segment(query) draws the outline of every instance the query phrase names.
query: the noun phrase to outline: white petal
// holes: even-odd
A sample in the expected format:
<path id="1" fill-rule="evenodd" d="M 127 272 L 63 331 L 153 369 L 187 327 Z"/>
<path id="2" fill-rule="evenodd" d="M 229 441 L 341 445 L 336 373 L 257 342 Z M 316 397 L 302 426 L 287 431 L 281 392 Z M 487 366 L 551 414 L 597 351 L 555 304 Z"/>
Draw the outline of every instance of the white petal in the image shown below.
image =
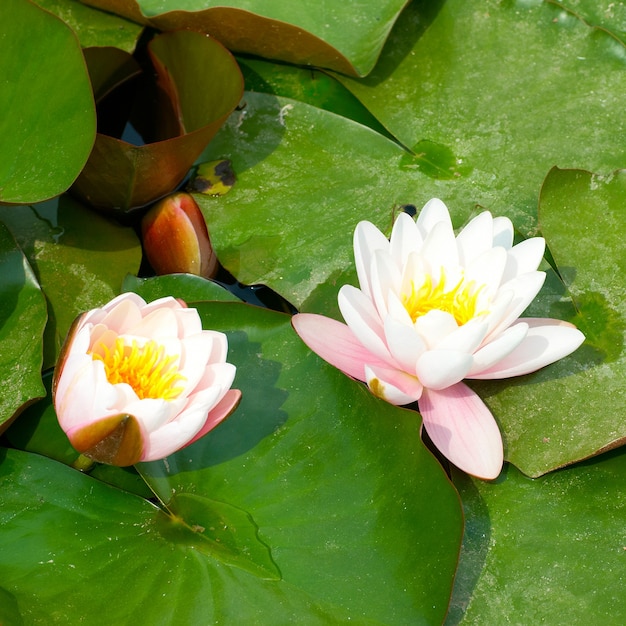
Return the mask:
<path id="1" fill-rule="evenodd" d="M 513 351 L 521 342 L 526 336 L 528 329 L 528 324 L 521 322 L 517 322 L 504 331 L 493 340 L 485 345 L 473 354 L 474 364 L 465 378 L 471 378 L 483 371 L 488 369 Z"/>
<path id="2" fill-rule="evenodd" d="M 347 324 L 356 337 L 368 351 L 385 360 L 392 360 L 385 344 L 383 325 L 371 301 L 358 289 L 349 285 L 345 285 L 339 290 L 338 301 L 340 310 Z"/>
<path id="3" fill-rule="evenodd" d="M 537 269 L 543 257 L 545 249 L 545 240 L 539 236 L 534 238 L 527 239 L 516 245 L 508 251 L 506 266 L 502 280 L 506 282 L 526 273 L 533 272 Z"/>
<path id="4" fill-rule="evenodd" d="M 435 345 L 436 350 L 454 350 L 464 352 L 471 354 L 480 346 L 488 330 L 488 326 L 486 322 L 480 318 L 474 318 L 448 335 Z"/>
<path id="5" fill-rule="evenodd" d="M 500 246 L 508 250 L 512 247 L 514 231 L 513 225 L 510 219 L 506 217 L 500 216 L 493 219 L 493 247 Z"/>
<path id="6" fill-rule="evenodd" d="M 398 216 L 393 227 L 390 240 L 390 252 L 393 259 L 399 269 L 403 268 L 411 252 L 419 252 L 423 242 L 422 238 L 415 222 L 408 214 L 401 212 Z"/>
<path id="7" fill-rule="evenodd" d="M 502 277 L 507 261 L 507 254 L 504 248 L 498 247 L 496 248 L 491 248 L 479 256 L 474 258 L 470 264 L 466 268 L 465 277 L 467 281 L 474 281 L 477 287 L 484 285 L 487 292 L 485 295 L 495 294 L 501 283 Z"/>
<path id="8" fill-rule="evenodd" d="M 361 221 L 356 226 L 353 239 L 355 263 L 357 274 L 361 289 L 366 296 L 371 297 L 371 291 L 370 272 L 374 253 L 378 250 L 389 250 L 389 242 L 376 226 L 370 222 L 366 221 Z"/>
<path id="9" fill-rule="evenodd" d="M 493 219 L 491 215 L 488 211 L 484 211 L 470 221 L 461 231 L 456 238 L 457 246 L 459 250 L 459 259 L 461 264 L 467 267 L 471 263 L 478 257 L 482 255 L 492 248 L 493 244 Z"/>
<path id="10" fill-rule="evenodd" d="M 423 315 L 417 318 L 414 327 L 421 337 L 428 349 L 432 349 L 440 343 L 445 337 L 454 332 L 459 328 L 453 316 L 449 313 L 434 309 Z"/>
<path id="11" fill-rule="evenodd" d="M 175 314 L 170 308 L 159 308 L 151 311 L 134 325 L 127 325 L 124 334 L 135 335 L 148 338 L 157 341 L 167 338 L 178 338 L 178 322 Z"/>
<path id="12" fill-rule="evenodd" d="M 377 251 L 374 256 L 371 273 L 371 285 L 372 297 L 379 315 L 383 319 L 387 314 L 388 307 L 387 302 L 389 291 L 398 292 L 400 288 L 401 279 L 401 275 L 399 270 L 388 253 L 381 251 Z"/>
<path id="13" fill-rule="evenodd" d="M 441 268 L 453 268 L 459 265 L 458 251 L 454 234 L 450 222 L 439 222 L 433 226 L 425 240 L 422 248 L 421 255 L 425 262 L 426 270 L 434 276 L 438 276 Z"/>
<path id="14" fill-rule="evenodd" d="M 366 381 L 370 390 L 373 394 L 390 403 L 399 406 L 411 403 L 419 399 L 421 395 L 423 388 L 417 379 L 408 375 L 403 372 L 367 366 L 365 367 Z"/>
<path id="15" fill-rule="evenodd" d="M 415 365 L 420 355 L 425 351 L 426 347 L 419 335 L 414 329 L 412 324 L 408 325 L 401 323 L 391 317 L 386 317 L 384 326 L 387 345 L 392 356 L 401 368 L 410 374 L 415 375 Z"/>
<path id="16" fill-rule="evenodd" d="M 473 362 L 472 356 L 464 352 L 452 350 L 432 350 L 424 353 L 417 361 L 416 368 L 417 376 L 425 388 L 440 390 L 460 382 L 464 378 L 471 367 Z"/>
<path id="17" fill-rule="evenodd" d="M 429 233 L 437 223 L 442 222 L 447 224 L 452 231 L 452 225 L 448 209 L 444 203 L 439 199 L 433 198 L 426 203 L 420 212 L 417 219 L 416 225 L 424 241 Z"/>
<path id="18" fill-rule="evenodd" d="M 529 324 L 529 330 L 523 341 L 507 356 L 488 369 L 472 377 L 479 379 L 498 379 L 522 375 L 533 372 L 568 355 L 578 348 L 584 342 L 584 335 L 572 325 L 559 320 L 523 318 L 521 322 Z"/>
<path id="19" fill-rule="evenodd" d="M 537 271 L 524 274 L 504 284 L 501 288 L 502 292 L 512 291 L 514 295 L 505 313 L 498 324 L 490 331 L 487 337 L 487 341 L 490 341 L 519 318 L 519 317 L 532 301 L 540 290 L 545 280 L 545 273 Z"/>
<path id="20" fill-rule="evenodd" d="M 413 325 L 413 322 L 407 310 L 400 300 L 397 294 L 393 293 L 389 293 L 387 298 L 388 310 L 388 316 L 392 317 L 397 321 L 405 325 Z"/>

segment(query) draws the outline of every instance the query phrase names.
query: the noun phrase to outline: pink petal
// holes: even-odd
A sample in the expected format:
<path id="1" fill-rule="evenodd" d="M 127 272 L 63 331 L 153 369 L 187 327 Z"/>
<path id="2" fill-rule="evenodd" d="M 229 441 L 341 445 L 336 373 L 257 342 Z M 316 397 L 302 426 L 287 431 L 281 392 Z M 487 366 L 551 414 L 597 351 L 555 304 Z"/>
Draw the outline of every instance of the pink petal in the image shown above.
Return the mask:
<path id="1" fill-rule="evenodd" d="M 423 387 L 417 378 L 413 377 L 402 371 L 396 369 L 380 367 L 372 367 L 365 365 L 366 382 L 373 394 L 380 398 L 385 400 L 391 404 L 401 406 L 415 401 L 419 399 L 423 391 Z"/>
<path id="2" fill-rule="evenodd" d="M 585 338 L 583 334 L 571 324 L 559 320 L 534 318 L 523 318 L 519 321 L 529 325 L 528 333 L 521 343 L 509 354 L 491 367 L 471 377 L 477 379 L 494 379 L 507 378 L 531 373 L 570 354 L 582 344 Z"/>
<path id="3" fill-rule="evenodd" d="M 365 348 L 356 338 L 348 326 L 330 318 L 314 314 L 301 313 L 292 316 L 292 325 L 297 333 L 308 347 L 325 360 L 348 375 L 361 381 L 365 381 L 365 372 L 364 367 L 366 363 L 376 366 L 388 367 L 387 363 L 377 357 Z"/>
<path id="4" fill-rule="evenodd" d="M 490 411 L 478 396 L 462 382 L 442 390 L 425 389 L 418 403 L 424 426 L 430 438 L 441 453 L 463 471 L 483 479 L 494 479 L 499 475 L 503 462 L 503 448 L 501 436 L 497 424 Z"/>

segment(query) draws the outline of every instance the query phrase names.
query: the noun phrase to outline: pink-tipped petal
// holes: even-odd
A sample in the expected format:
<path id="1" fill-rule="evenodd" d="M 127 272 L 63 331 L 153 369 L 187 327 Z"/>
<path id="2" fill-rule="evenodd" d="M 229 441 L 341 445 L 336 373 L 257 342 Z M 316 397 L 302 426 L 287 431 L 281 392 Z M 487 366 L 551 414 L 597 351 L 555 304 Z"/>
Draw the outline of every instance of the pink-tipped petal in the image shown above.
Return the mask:
<path id="1" fill-rule="evenodd" d="M 233 412 L 241 400 L 241 391 L 236 389 L 230 389 L 222 399 L 208 414 L 206 422 L 197 434 L 187 443 L 185 447 L 194 443 L 213 429 Z"/>
<path id="2" fill-rule="evenodd" d="M 374 395 L 394 405 L 400 406 L 408 404 L 419 399 L 423 391 L 423 387 L 417 379 L 399 370 L 394 370 L 389 368 L 365 366 L 366 381 L 369 388 Z"/>
<path id="3" fill-rule="evenodd" d="M 365 371 L 364 367 L 366 363 L 387 367 L 387 363 L 368 351 L 356 338 L 348 326 L 331 318 L 314 314 L 301 313 L 292 316 L 292 324 L 296 332 L 308 347 L 326 361 L 346 374 L 358 380 L 365 381 Z"/>
<path id="4" fill-rule="evenodd" d="M 462 382 L 442 390 L 425 389 L 418 403 L 425 429 L 436 447 L 445 457 L 462 470 L 477 477 L 488 480 L 496 478 L 500 473 L 503 462 L 503 445 L 498 426 L 490 411 L 478 396 Z"/>
<path id="5" fill-rule="evenodd" d="M 477 379 L 496 379 L 513 377 L 531 373 L 572 353 L 582 344 L 585 338 L 583 334 L 571 324 L 559 320 L 532 318 L 521 318 L 520 323 L 528 324 L 529 328 L 525 338 L 512 352 L 489 368 L 471 377 Z"/>

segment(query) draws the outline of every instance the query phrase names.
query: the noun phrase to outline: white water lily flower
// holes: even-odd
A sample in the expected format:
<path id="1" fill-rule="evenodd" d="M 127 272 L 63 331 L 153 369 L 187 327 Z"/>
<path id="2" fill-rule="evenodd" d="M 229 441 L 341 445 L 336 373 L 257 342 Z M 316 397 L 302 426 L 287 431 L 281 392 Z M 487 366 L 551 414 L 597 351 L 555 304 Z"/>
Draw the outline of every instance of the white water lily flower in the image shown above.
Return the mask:
<path id="1" fill-rule="evenodd" d="M 124 293 L 100 308 L 85 313 L 78 318 L 71 329 L 56 367 L 53 383 L 53 399 L 59 422 L 75 449 L 93 460 L 119 466 L 160 459 L 194 442 L 215 427 L 235 409 L 242 393 L 230 388 L 235 375 L 235 366 L 226 362 L 228 338 L 221 332 L 202 329 L 198 311 L 169 296 L 148 304 L 135 293 Z"/>
<path id="2" fill-rule="evenodd" d="M 423 207 L 416 222 L 404 212 L 396 220 L 389 241 L 370 221 L 359 222 L 354 233 L 355 260 L 360 289 L 346 284 L 339 290 L 338 303 L 346 324 L 315 314 L 296 314 L 293 319 L 294 328 L 307 345 L 320 356 L 350 376 L 365 382 L 374 394 L 397 406 L 417 401 L 426 431 L 440 452 L 463 471 L 489 480 L 498 476 L 504 459 L 500 431 L 489 409 L 462 379 L 499 379 L 530 373 L 573 352 L 584 340 L 584 335 L 570 323 L 552 319 L 518 318 L 544 285 L 545 273 L 537 270 L 546 246 L 543 237 L 531 238 L 513 246 L 513 227 L 510 219 L 482 212 L 455 237 L 447 206 L 434 198 Z"/>

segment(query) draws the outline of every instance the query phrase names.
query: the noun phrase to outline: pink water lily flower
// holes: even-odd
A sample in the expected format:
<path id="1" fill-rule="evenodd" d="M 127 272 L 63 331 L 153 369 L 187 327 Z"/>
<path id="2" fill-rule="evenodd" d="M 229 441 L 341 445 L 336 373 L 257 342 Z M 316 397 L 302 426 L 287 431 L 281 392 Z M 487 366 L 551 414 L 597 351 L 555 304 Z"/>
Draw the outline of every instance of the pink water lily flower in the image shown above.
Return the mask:
<path id="1" fill-rule="evenodd" d="M 241 391 L 230 389 L 235 375 L 235 366 L 227 362 L 227 339 L 224 333 L 202 329 L 198 311 L 171 297 L 166 297 L 148 304 L 135 293 L 124 293 L 100 308 L 86 312 L 77 319 L 70 331 L 55 371 L 53 383 L 53 399 L 59 422 L 74 447 L 93 460 L 119 466 L 160 459 L 199 439 L 227 417 L 235 408 L 241 396 Z"/>
<path id="2" fill-rule="evenodd" d="M 485 479 L 497 478 L 503 463 L 503 444 L 497 423 L 485 403 L 461 380 L 506 378 L 530 373 L 573 352 L 584 340 L 583 334 L 569 323 L 552 319 L 518 318 L 544 285 L 545 273 L 537 270 L 544 254 L 545 241 L 537 236 L 513 246 L 513 228 L 510 219 L 483 212 L 473 219 L 455 236 L 446 204 L 434 198 L 425 205 L 416 221 L 402 212 L 394 224 L 389 241 L 370 221 L 359 222 L 354 233 L 355 261 L 360 288 L 345 284 L 339 291 L 338 303 L 346 324 L 315 314 L 296 314 L 293 319 L 294 328 L 307 345 L 321 357 L 350 376 L 365 382 L 374 394 L 397 406 L 417 401 L 426 431 L 441 453 L 462 470 Z"/>

